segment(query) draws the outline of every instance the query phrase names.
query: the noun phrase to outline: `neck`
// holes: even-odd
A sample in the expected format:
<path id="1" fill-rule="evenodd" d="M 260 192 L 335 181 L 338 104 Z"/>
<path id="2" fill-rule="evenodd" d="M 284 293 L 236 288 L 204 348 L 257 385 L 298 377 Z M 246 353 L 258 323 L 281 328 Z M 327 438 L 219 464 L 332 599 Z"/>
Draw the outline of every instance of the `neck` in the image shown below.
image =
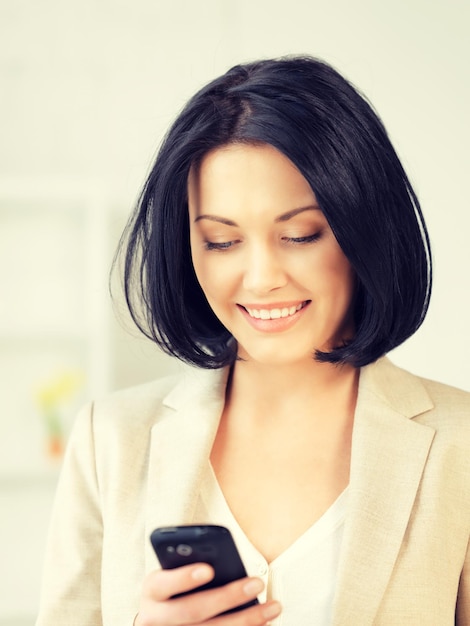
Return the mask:
<path id="1" fill-rule="evenodd" d="M 342 405 L 342 413 L 346 410 L 351 415 L 354 411 L 360 370 L 348 365 L 336 365 L 328 363 L 322 363 L 312 360 L 312 363 L 283 366 L 272 366 L 246 361 L 238 361 L 234 366 L 229 387 L 227 391 L 227 403 L 229 407 L 234 405 L 250 414 L 269 415 L 271 420 L 277 416 L 305 415 L 307 406 L 310 419 L 313 415 L 324 416 L 326 412 L 337 412 Z"/>

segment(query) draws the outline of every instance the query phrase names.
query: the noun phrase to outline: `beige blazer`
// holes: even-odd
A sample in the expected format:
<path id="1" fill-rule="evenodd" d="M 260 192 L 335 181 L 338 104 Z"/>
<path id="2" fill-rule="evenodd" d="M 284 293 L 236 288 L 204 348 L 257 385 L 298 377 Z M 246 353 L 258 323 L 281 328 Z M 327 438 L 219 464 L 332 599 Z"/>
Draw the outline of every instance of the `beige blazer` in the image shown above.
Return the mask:
<path id="1" fill-rule="evenodd" d="M 470 558 L 468 548 L 470 532 L 470 394 L 414 376 L 394 366 L 386 358 L 361 370 L 354 429 L 348 507 L 332 626 L 470 626 Z M 85 409 L 78 418 L 71 438 L 58 488 L 48 544 L 41 605 L 37 626 L 131 626 L 137 611 L 143 576 L 158 565 L 147 538 L 156 526 L 191 522 L 202 469 L 207 462 L 223 405 L 227 371 L 188 370 L 177 382 L 173 377 L 114 394 Z"/>

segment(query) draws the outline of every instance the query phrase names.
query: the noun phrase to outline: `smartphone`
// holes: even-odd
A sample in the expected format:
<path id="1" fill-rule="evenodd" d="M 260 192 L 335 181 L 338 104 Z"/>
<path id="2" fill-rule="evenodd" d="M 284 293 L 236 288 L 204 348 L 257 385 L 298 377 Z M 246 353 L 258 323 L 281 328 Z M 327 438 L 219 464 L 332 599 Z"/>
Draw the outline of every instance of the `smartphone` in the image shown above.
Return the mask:
<path id="1" fill-rule="evenodd" d="M 150 539 L 157 557 L 163 569 L 171 569 L 194 563 L 203 562 L 207 563 L 213 567 L 215 575 L 211 581 L 193 590 L 177 595 L 180 596 L 224 585 L 234 580 L 248 576 L 231 534 L 226 527 L 214 525 L 183 525 L 179 526 L 157 528 L 152 533 Z M 225 612 L 230 613 L 241 610 L 258 603 L 257 598 Z"/>

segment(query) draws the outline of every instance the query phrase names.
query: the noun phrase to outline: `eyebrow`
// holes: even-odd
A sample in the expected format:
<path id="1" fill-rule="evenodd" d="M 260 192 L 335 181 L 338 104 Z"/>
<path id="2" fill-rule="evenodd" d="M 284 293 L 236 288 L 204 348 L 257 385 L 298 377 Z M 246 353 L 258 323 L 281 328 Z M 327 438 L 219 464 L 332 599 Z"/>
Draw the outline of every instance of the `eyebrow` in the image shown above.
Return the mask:
<path id="1" fill-rule="evenodd" d="M 276 217 L 274 221 L 277 223 L 281 222 L 285 222 L 291 219 L 297 215 L 303 212 L 308 211 L 322 211 L 318 205 L 310 205 L 308 206 L 293 209 Z M 195 223 L 201 220 L 205 219 L 216 222 L 221 223 L 225 225 L 236 227 L 239 225 L 232 220 L 218 216 L 214 215 L 207 214 L 203 214 L 196 217 L 194 221 Z"/>

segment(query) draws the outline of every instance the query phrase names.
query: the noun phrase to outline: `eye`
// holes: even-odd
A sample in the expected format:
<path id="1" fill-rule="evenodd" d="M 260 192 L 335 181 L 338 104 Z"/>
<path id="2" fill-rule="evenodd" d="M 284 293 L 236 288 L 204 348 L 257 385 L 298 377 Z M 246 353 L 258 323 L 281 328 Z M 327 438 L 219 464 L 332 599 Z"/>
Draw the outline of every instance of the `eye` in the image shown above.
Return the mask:
<path id="1" fill-rule="evenodd" d="M 205 242 L 204 240 L 204 246 L 205 250 L 212 251 L 212 250 L 219 251 L 224 251 L 229 249 L 236 243 L 238 242 L 234 241 L 220 242 L 211 242 L 206 240 Z"/>
<path id="2" fill-rule="evenodd" d="M 305 244 L 312 243 L 316 241 L 320 238 L 322 233 L 321 231 L 308 236 L 298 237 L 288 237 L 286 236 L 281 239 L 285 242 L 296 244 Z"/>

